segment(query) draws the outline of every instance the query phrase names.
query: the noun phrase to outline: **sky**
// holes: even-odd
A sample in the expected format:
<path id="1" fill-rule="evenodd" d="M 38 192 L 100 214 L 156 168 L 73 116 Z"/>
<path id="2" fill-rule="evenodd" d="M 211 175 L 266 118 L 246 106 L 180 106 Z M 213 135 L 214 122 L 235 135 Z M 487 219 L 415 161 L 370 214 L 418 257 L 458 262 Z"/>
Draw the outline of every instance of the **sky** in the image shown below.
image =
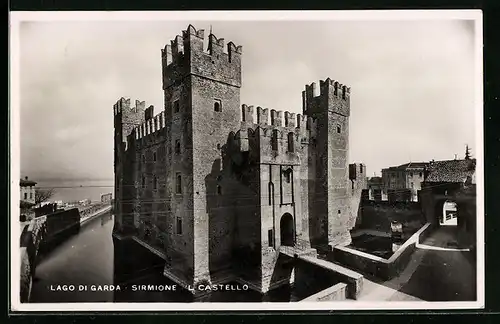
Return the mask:
<path id="1" fill-rule="evenodd" d="M 417 161 L 463 158 L 466 144 L 474 151 L 475 136 L 474 85 L 474 22 L 462 20 L 419 20 L 415 21 L 234 21 L 198 21 L 22 22 L 20 30 L 20 77 L 21 175 L 36 179 L 113 179 L 113 104 L 121 97 L 145 100 L 147 105 L 155 105 L 155 115 L 161 111 L 163 102 L 160 50 L 191 23 L 198 29 L 205 29 L 206 37 L 211 26 L 216 36 L 243 46 L 241 103 L 285 111 L 301 113 L 301 94 L 306 85 L 329 77 L 351 87 L 351 107 L 349 149 L 349 162 L 366 163 L 367 175 L 380 174 L 382 168 Z"/>

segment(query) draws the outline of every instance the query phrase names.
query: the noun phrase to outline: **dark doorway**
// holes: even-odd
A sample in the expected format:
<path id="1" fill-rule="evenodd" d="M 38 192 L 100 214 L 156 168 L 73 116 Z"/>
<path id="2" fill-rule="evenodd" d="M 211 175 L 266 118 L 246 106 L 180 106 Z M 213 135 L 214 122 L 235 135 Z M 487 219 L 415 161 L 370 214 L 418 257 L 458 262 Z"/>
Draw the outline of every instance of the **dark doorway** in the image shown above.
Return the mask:
<path id="1" fill-rule="evenodd" d="M 294 244 L 294 224 L 292 215 L 288 213 L 286 213 L 281 217 L 280 224 L 280 235 L 281 245 L 284 246 L 293 246 Z"/>

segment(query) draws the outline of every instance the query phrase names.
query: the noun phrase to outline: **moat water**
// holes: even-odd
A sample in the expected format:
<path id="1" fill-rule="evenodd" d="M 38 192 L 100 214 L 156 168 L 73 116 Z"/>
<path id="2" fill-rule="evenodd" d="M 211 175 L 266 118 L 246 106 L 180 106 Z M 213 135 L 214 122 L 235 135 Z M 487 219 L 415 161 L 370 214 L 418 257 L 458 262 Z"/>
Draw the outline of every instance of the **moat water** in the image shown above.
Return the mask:
<path id="1" fill-rule="evenodd" d="M 129 263 L 132 255 L 125 256 L 129 260 L 117 260 L 115 254 L 112 232 L 114 221 L 112 214 L 107 213 L 90 221 L 82 226 L 79 232 L 52 249 L 40 258 L 33 281 L 30 303 L 84 302 L 194 302 L 192 293 L 177 286 L 176 290 L 160 291 L 138 290 L 139 286 L 146 285 L 176 286 L 174 282 L 163 276 L 163 266 L 159 264 L 135 264 L 132 273 L 122 277 L 121 282 L 117 282 L 117 272 L 122 269 L 115 269 L 115 264 L 125 261 Z M 293 301 L 307 297 L 297 295 L 291 287 L 286 286 L 273 292 L 265 297 L 258 293 L 250 290 L 228 291 L 217 293 L 212 293 L 207 301 L 216 302 L 257 302 L 261 301 L 282 302 Z M 121 287 L 120 291 L 112 291 L 118 283 Z M 317 291 L 327 287 L 317 287 Z"/>

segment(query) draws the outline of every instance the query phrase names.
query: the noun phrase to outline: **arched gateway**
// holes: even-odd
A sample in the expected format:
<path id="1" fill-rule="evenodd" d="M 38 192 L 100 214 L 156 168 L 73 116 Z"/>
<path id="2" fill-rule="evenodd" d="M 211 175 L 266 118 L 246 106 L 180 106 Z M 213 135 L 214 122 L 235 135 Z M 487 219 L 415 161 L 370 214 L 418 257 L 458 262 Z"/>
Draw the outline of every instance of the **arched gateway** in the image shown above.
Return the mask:
<path id="1" fill-rule="evenodd" d="M 293 217 L 290 213 L 286 213 L 281 217 L 280 224 L 280 242 L 282 246 L 293 246 L 294 244 L 294 233 L 295 235 Z"/>

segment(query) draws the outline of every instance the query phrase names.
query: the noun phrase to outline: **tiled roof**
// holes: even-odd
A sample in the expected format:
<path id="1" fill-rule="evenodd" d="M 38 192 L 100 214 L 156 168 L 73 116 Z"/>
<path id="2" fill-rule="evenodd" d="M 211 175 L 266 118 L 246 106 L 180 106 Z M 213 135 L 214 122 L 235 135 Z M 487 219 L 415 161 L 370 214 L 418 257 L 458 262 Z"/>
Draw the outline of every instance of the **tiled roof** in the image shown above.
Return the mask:
<path id="1" fill-rule="evenodd" d="M 390 167 L 389 166 L 388 170 L 393 171 L 403 171 L 409 169 L 415 168 L 422 169 L 426 167 L 429 163 L 425 162 L 410 162 L 398 166 Z"/>
<path id="2" fill-rule="evenodd" d="M 38 183 L 37 182 L 29 180 L 21 179 L 20 182 L 20 186 L 34 186 Z"/>
<path id="3" fill-rule="evenodd" d="M 441 182 L 462 183 L 469 177 L 475 180 L 475 170 L 476 160 L 475 159 L 457 160 L 435 161 L 428 165 L 428 173 L 425 182 Z"/>
<path id="4" fill-rule="evenodd" d="M 370 183 L 381 183 L 383 182 L 382 177 L 375 176 L 368 179 L 369 184 Z"/>

